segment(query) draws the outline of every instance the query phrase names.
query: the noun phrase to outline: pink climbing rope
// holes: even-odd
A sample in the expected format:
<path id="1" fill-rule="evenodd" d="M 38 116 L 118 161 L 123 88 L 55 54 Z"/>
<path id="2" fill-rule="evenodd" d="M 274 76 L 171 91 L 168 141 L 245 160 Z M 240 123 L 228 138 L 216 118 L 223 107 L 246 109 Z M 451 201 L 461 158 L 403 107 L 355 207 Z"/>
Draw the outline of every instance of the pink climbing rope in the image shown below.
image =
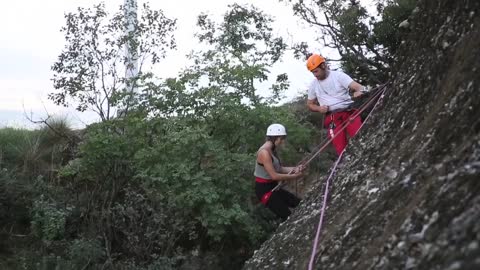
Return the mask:
<path id="1" fill-rule="evenodd" d="M 323 204 L 321 210 L 319 222 L 317 228 L 316 235 L 314 241 L 311 255 L 309 263 L 308 270 L 312 270 L 315 259 L 315 256 L 317 252 L 317 248 L 320 238 L 321 231 L 326 207 L 327 207 L 327 203 L 328 193 L 330 182 L 334 175 L 337 167 L 346 149 L 346 147 L 340 154 L 333 166 L 329 175 L 326 181 L 325 192 L 324 191 Z M 372 113 L 383 98 L 386 88 L 383 88 L 379 97 L 379 98 L 376 102 L 371 112 L 367 116 L 363 122 L 359 129 L 360 130 L 369 118 Z"/>
<path id="2" fill-rule="evenodd" d="M 340 154 L 331 170 L 329 177 L 327 178 L 324 195 L 322 208 L 321 209 L 320 219 L 318 225 L 311 256 L 308 269 L 311 270 L 313 269 L 313 264 L 315 259 L 315 255 L 317 251 L 317 247 L 320 237 L 320 233 L 322 228 L 323 220 L 324 215 L 327 204 L 327 200 L 330 181 L 333 176 L 340 161 L 345 151 L 345 148 Z"/>

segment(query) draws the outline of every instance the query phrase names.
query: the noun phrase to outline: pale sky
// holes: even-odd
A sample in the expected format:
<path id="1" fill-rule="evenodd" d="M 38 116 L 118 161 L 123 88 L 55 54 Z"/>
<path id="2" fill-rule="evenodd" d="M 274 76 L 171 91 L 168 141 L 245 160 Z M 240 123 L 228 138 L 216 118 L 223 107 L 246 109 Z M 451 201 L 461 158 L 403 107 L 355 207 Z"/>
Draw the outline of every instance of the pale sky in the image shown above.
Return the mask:
<path id="1" fill-rule="evenodd" d="M 48 93 L 54 92 L 51 79 L 53 75 L 50 69 L 63 48 L 65 43 L 60 28 L 65 24 L 64 13 L 75 11 L 78 6 L 90 7 L 99 2 L 94 0 L 17 0 L 15 1 L 3 1 L 0 11 L 0 90 L 1 94 L 0 103 L 0 126 L 30 127 L 31 126 L 24 116 L 24 110 L 33 113 L 34 118 L 38 119 L 45 115 L 45 108 L 50 114 L 67 116 L 75 127 L 81 127 L 82 123 L 90 123 L 96 119 L 94 113 L 81 113 L 55 105 L 47 98 Z M 156 75 L 163 78 L 176 75 L 178 71 L 188 65 L 184 56 L 195 47 L 197 43 L 193 36 L 197 16 L 201 11 L 220 16 L 226 11 L 228 4 L 236 3 L 243 4 L 252 4 L 275 18 L 274 30 L 291 42 L 307 41 L 313 51 L 325 53 L 320 44 L 315 43 L 315 30 L 307 29 L 293 14 L 291 8 L 276 0 L 205 0 L 201 1 L 189 0 L 177 0 L 173 1 L 150 1 L 151 8 L 162 9 L 168 18 L 177 18 L 177 29 L 175 33 L 177 44 L 177 50 L 169 52 L 168 56 L 155 70 Z M 291 88 L 286 93 L 289 98 L 294 97 L 306 91 L 306 86 L 312 75 L 306 70 L 304 61 L 295 60 L 291 54 L 286 54 L 281 62 L 273 68 L 272 75 L 285 72 L 289 75 Z M 107 0 L 107 8 L 113 12 L 117 10 L 119 5 L 123 4 L 123 0 Z M 139 5 L 145 0 L 138 0 Z"/>

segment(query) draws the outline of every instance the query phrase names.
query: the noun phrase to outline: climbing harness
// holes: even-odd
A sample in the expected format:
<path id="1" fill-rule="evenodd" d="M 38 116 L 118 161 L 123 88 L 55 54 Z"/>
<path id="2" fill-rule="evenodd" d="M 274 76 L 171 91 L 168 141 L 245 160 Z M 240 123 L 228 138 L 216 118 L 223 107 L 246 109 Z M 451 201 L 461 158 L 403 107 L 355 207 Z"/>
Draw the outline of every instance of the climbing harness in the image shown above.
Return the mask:
<path id="1" fill-rule="evenodd" d="M 334 130 L 336 127 L 336 126 L 334 122 L 334 114 L 332 114 L 334 113 L 330 114 L 331 121 L 329 125 L 329 133 L 331 137 L 334 137 L 335 136 L 334 131 Z"/>
<path id="2" fill-rule="evenodd" d="M 270 191 L 266 193 L 262 196 L 261 201 L 261 203 L 266 206 L 270 198 L 273 193 L 273 191 Z"/>
<path id="3" fill-rule="evenodd" d="M 271 196 L 273 192 L 273 190 L 270 190 L 270 191 L 266 193 L 262 196 L 260 200 L 262 204 L 266 206 L 267 203 Z M 272 180 L 262 178 L 258 177 L 256 177 L 255 180 L 258 183 L 268 184 L 272 183 Z"/>
<path id="4" fill-rule="evenodd" d="M 320 238 L 321 231 L 325 212 L 327 205 L 327 201 L 330 182 L 334 175 L 337 167 L 341 160 L 345 149 L 340 153 L 340 154 L 336 161 L 331 169 L 330 174 L 326 181 L 325 187 L 325 191 L 323 197 L 323 202 L 321 210 L 319 222 L 317 228 L 316 235 L 313 244 L 312 251 L 309 263 L 308 270 L 312 270 L 315 259 L 315 256 L 317 252 L 317 248 Z M 360 127 L 359 131 L 368 119 L 373 111 L 375 110 L 377 106 L 383 98 L 386 87 L 386 83 L 379 92 L 378 99 L 375 104 L 372 110 L 367 117 Z M 362 108 L 365 109 L 366 107 Z M 371 101 L 374 99 L 370 100 Z"/>

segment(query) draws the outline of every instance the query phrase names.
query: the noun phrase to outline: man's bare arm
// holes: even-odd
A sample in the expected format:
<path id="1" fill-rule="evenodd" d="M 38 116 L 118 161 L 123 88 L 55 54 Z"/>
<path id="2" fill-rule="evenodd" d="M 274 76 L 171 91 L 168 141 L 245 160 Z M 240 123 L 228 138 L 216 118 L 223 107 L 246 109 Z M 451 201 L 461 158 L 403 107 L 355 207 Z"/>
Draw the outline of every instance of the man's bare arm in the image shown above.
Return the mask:
<path id="1" fill-rule="evenodd" d="M 362 95 L 362 91 L 363 91 L 365 87 L 364 86 L 360 84 L 355 81 L 353 81 L 349 84 L 348 88 L 354 91 L 353 96 L 354 98 L 358 97 Z"/>
<path id="2" fill-rule="evenodd" d="M 307 99 L 307 106 L 310 111 L 315 112 L 325 113 L 328 112 L 328 106 L 324 105 L 320 106 L 315 99 L 309 100 L 311 99 Z"/>

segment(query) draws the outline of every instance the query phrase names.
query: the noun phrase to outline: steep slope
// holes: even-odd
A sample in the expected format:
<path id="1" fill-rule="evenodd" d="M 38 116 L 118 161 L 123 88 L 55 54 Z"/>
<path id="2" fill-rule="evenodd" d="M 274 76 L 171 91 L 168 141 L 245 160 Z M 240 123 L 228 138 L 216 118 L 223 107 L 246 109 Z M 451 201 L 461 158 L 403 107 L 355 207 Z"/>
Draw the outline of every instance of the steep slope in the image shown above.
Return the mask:
<path id="1" fill-rule="evenodd" d="M 425 1 L 421 0 L 409 21 L 409 31 L 399 54 L 396 70 L 383 102 L 358 136 L 352 140 L 333 183 L 320 243 L 315 262 L 316 269 L 480 269 L 480 75 L 480 1 Z M 324 179 L 319 179 L 307 197 L 287 221 L 281 224 L 275 235 L 264 244 L 245 265 L 243 269 L 307 269 L 322 201 Z"/>

